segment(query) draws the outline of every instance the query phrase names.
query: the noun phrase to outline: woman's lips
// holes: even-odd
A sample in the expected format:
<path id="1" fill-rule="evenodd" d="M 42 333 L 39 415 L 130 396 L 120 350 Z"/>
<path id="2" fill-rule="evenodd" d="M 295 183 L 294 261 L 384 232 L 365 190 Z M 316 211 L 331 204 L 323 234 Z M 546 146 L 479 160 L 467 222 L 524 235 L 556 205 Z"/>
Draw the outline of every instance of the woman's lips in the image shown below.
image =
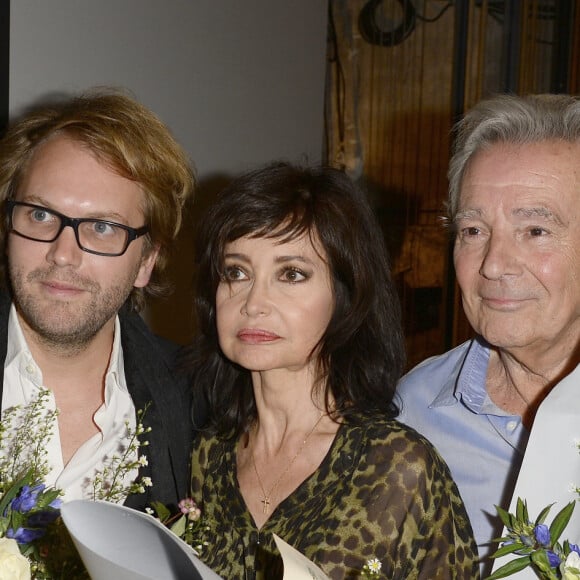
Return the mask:
<path id="1" fill-rule="evenodd" d="M 237 337 L 244 342 L 256 344 L 259 343 L 272 342 L 280 338 L 277 334 L 261 329 L 250 329 L 246 328 L 241 330 L 237 333 Z"/>

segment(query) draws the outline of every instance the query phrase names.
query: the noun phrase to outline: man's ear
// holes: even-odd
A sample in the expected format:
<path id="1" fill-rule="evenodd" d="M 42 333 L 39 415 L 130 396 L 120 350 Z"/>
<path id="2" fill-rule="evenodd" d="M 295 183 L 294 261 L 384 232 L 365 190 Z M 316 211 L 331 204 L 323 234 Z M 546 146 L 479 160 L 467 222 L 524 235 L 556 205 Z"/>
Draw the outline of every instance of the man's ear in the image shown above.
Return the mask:
<path id="1" fill-rule="evenodd" d="M 148 251 L 146 254 L 142 256 L 141 263 L 137 276 L 134 283 L 134 287 L 139 288 L 143 288 L 148 284 L 159 253 L 159 246 L 156 246 Z"/>

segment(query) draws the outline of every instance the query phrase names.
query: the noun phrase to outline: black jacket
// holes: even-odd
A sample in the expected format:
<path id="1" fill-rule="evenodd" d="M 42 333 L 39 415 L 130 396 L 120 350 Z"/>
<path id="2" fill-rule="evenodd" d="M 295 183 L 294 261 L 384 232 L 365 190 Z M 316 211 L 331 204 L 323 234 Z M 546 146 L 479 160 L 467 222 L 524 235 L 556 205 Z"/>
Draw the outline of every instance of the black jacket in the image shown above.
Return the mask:
<path id="1" fill-rule="evenodd" d="M 147 457 L 148 465 L 141 468 L 140 476 L 150 476 L 154 484 L 143 494 L 136 494 L 127 498 L 125 505 L 142 510 L 154 499 L 175 508 L 179 500 L 188 495 L 190 476 L 190 456 L 193 433 L 191 414 L 191 387 L 185 374 L 175 371 L 178 347 L 153 335 L 139 315 L 124 308 L 119 312 L 125 376 L 128 389 L 137 411 L 149 405 L 143 420 L 144 427 L 151 427 L 151 432 L 146 435 L 149 445 L 141 447 L 140 453 Z M 0 292 L 0 361 L 5 361 L 7 350 L 8 320 L 11 302 L 6 293 Z M 0 403 L 2 398 L 4 364 L 0 368 Z"/>

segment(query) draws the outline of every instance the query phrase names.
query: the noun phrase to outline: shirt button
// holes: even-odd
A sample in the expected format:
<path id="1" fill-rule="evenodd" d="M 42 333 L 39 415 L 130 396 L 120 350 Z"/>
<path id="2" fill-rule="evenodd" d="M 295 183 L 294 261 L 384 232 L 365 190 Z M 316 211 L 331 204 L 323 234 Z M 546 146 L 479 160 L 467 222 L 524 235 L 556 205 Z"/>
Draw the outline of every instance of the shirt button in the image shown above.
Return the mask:
<path id="1" fill-rule="evenodd" d="M 32 365 L 30 364 L 26 366 L 26 371 L 30 374 L 34 374 L 35 372 L 35 367 Z"/>
<path id="2" fill-rule="evenodd" d="M 507 428 L 510 432 L 514 431 L 517 427 L 518 426 L 518 422 L 514 420 L 512 420 L 507 423 Z"/>

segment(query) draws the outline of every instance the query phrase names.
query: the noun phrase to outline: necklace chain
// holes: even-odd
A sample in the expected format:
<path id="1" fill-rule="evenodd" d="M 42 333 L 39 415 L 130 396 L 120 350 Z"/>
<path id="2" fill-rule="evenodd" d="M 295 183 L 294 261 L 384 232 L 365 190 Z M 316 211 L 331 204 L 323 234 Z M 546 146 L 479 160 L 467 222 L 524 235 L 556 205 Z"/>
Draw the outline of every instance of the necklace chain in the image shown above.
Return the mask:
<path id="1" fill-rule="evenodd" d="M 312 435 L 322 419 L 324 415 L 322 413 L 305 437 L 301 445 L 284 470 L 272 485 L 268 492 L 266 492 L 257 468 L 255 460 L 253 446 L 250 451 L 253 467 L 260 487 L 264 498 L 260 500 L 263 505 L 263 513 L 268 514 L 272 496 L 278 487 L 282 480 L 288 473 L 298 457 L 305 448 L 310 437 Z"/>

